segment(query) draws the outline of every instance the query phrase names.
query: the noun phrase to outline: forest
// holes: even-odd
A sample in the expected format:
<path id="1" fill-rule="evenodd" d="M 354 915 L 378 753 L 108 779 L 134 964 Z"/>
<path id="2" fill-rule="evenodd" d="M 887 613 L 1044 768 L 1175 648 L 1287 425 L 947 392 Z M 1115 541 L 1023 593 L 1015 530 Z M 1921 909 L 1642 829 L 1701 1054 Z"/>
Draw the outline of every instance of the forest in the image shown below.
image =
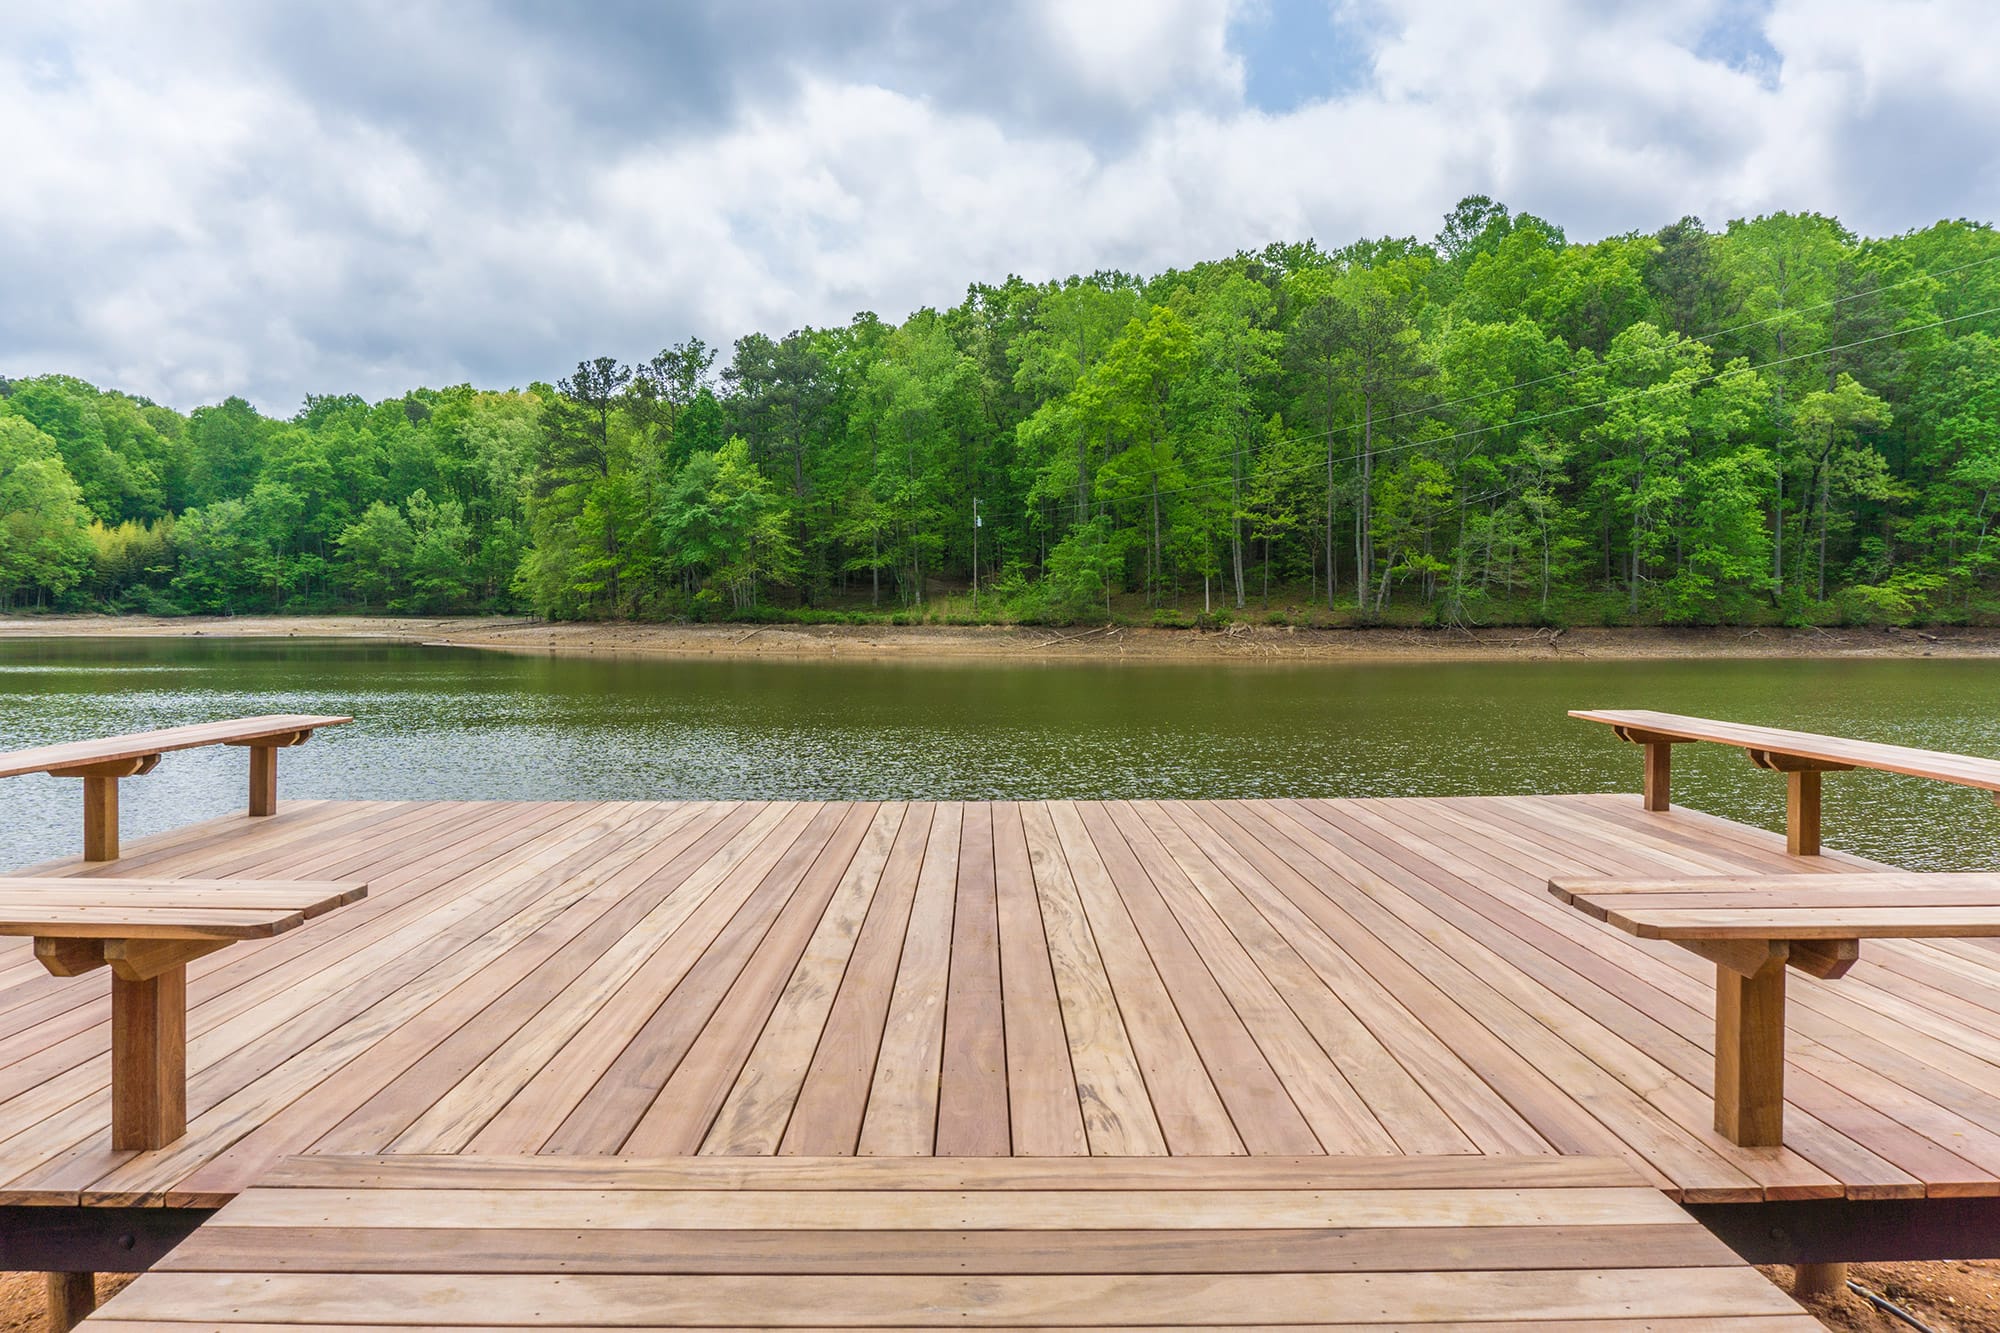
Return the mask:
<path id="1" fill-rule="evenodd" d="M 974 284 L 953 308 L 740 338 L 725 350 L 689 336 L 637 361 L 601 355 L 524 389 L 420 388 L 373 404 L 353 395 L 310 396 L 290 418 L 267 418 L 239 397 L 184 413 L 59 373 L 0 380 L 0 606 L 175 614 L 502 612 L 556 618 L 1334 624 L 1975 622 L 2000 617 L 2000 307 L 2000 234 L 1960 220 L 1889 238 L 1862 238 L 1825 215 L 1784 213 L 1572 244 L 1558 224 L 1471 196 L 1429 238 L 1281 244 L 1147 277 L 1108 271 L 1056 281 Z"/>

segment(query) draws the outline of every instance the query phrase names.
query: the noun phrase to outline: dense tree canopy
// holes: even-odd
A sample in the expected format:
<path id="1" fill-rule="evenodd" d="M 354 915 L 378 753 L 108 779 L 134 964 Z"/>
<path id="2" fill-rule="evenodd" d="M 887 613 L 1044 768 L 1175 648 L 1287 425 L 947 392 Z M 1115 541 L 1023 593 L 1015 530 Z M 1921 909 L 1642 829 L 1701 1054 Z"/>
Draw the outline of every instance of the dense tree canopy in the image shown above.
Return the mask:
<path id="1" fill-rule="evenodd" d="M 1888 239 L 1861 239 L 1825 216 L 1781 213 L 1712 230 L 1690 217 L 1650 234 L 1571 244 L 1557 225 L 1475 196 L 1455 207 L 1435 239 L 1280 245 L 1146 278 L 1108 271 L 1057 282 L 974 285 L 955 308 L 740 339 L 724 354 L 692 338 L 633 364 L 602 355 L 527 390 L 420 389 L 384 402 L 312 396 L 290 420 L 270 420 L 236 397 L 187 415 L 57 374 L 0 383 L 0 603 L 165 612 L 513 610 L 558 617 L 979 616 L 1036 619 L 1247 614 L 1358 621 L 1967 619 L 2000 613 L 2000 367 L 2000 234 L 1959 221 Z"/>

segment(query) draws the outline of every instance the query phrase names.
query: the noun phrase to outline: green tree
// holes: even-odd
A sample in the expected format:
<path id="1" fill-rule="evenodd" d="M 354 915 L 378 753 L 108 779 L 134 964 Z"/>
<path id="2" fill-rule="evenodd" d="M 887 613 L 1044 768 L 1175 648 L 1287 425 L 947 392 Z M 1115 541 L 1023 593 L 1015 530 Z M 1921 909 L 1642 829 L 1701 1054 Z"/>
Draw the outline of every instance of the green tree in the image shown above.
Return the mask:
<path id="1" fill-rule="evenodd" d="M 1294 362 L 1312 381 L 1325 434 L 1325 532 L 1328 605 L 1333 605 L 1335 474 L 1337 458 L 1345 448 L 1355 465 L 1355 554 L 1357 606 L 1369 608 L 1376 542 L 1372 512 L 1378 424 L 1395 418 L 1397 408 L 1414 396 L 1418 382 L 1431 372 L 1414 319 L 1421 292 L 1404 271 L 1369 271 L 1352 274 L 1339 290 L 1318 300 L 1303 314 L 1291 334 Z M 1343 429 L 1342 407 L 1351 401 L 1359 410 L 1356 431 Z"/>
<path id="2" fill-rule="evenodd" d="M 55 442 L 23 418 L 0 416 L 0 605 L 10 606 L 31 595 L 42 605 L 74 588 L 91 564 L 93 550 L 81 488 L 68 473 Z"/>
<path id="3" fill-rule="evenodd" d="M 406 579 L 414 540 L 410 525 L 401 512 L 383 501 L 374 501 L 355 522 L 347 526 L 338 537 L 340 579 L 365 609 L 375 603 L 387 604 L 399 595 Z"/>
<path id="4" fill-rule="evenodd" d="M 430 614 L 463 610 L 470 592 L 470 552 L 472 538 L 461 503 L 451 498 L 433 502 L 422 488 L 412 492 L 406 503 L 410 541 L 407 565 L 411 609 Z"/>
<path id="5" fill-rule="evenodd" d="M 1889 406 L 1843 371 L 1832 388 L 1814 390 L 1798 403 L 1792 424 L 1807 466 L 1805 527 L 1816 528 L 1816 591 L 1820 601 L 1827 597 L 1826 569 L 1829 534 L 1846 516 L 1836 516 L 1836 505 L 1850 498 L 1895 499 L 1901 491 L 1889 474 L 1886 461 L 1875 449 L 1855 442 L 1865 429 L 1886 427 L 1894 416 Z"/>
<path id="6" fill-rule="evenodd" d="M 774 485 L 752 462 L 747 442 L 735 436 L 718 452 L 695 455 L 684 465 L 663 498 L 660 524 L 672 563 L 727 592 L 733 610 L 744 612 L 757 604 L 760 584 L 797 576 L 798 552 L 791 542 L 789 507 Z"/>

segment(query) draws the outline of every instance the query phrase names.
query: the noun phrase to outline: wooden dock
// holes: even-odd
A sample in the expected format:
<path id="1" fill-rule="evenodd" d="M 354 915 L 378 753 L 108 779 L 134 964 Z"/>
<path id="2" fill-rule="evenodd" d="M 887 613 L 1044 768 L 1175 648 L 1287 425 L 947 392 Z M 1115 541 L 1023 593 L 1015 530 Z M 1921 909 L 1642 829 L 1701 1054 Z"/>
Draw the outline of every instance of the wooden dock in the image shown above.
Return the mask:
<path id="1" fill-rule="evenodd" d="M 109 1143 L 109 1002 L 101 976 L 49 977 L 19 939 L 0 942 L 0 1206 L 215 1208 L 291 1154 L 1055 1156 L 1564 1154 L 1622 1158 L 1668 1197 L 1695 1205 L 2000 1197 L 2000 953 L 1989 940 L 1875 941 L 1840 982 L 1794 981 L 1785 1148 L 1740 1149 L 1712 1129 L 1713 968 L 1669 944 L 1637 941 L 1550 898 L 1549 877 L 1879 869 L 1849 856 L 1787 857 L 1782 838 L 1679 808 L 1654 813 L 1622 795 L 1434 799 L 992 803 L 288 803 L 271 817 L 230 816 L 133 844 L 119 862 L 35 866 L 37 875 L 366 880 L 370 896 L 300 931 L 200 958 L 188 968 L 188 1135 L 159 1151 L 115 1151 Z"/>

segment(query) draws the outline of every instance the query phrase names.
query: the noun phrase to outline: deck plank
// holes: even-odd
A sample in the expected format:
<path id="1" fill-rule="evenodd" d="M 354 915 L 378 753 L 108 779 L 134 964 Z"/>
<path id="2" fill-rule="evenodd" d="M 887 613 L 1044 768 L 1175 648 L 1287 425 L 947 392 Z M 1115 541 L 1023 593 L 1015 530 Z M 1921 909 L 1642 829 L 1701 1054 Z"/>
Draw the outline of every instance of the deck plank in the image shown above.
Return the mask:
<path id="1" fill-rule="evenodd" d="M 910 923 L 936 806 L 924 801 L 908 806 L 823 1028 L 777 1150 L 786 1155 L 820 1156 L 852 1154 L 857 1150 L 875 1068 L 889 1014 L 893 983 Z"/>
<path id="2" fill-rule="evenodd" d="M 937 808 L 923 855 L 863 1117 L 858 1148 L 861 1155 L 926 1155 L 933 1151 L 936 1133 L 957 878 L 965 808 L 953 803 Z"/>
<path id="3" fill-rule="evenodd" d="M 1069 1062 L 1089 1151 L 1096 1156 L 1165 1156 L 1168 1146 L 1146 1089 L 1146 1081 L 1046 803 L 1031 803 L 1022 808 L 1022 826 L 1068 1049 Z"/>
<path id="4" fill-rule="evenodd" d="M 646 1155 L 691 1154 L 698 1150 L 771 1017 L 784 999 L 786 986 L 842 885 L 849 882 L 849 870 L 880 808 L 872 803 L 841 807 L 825 842 L 686 1054 L 620 1149 Z"/>
<path id="5" fill-rule="evenodd" d="M 995 853 L 994 807 L 981 803 L 965 808 L 958 855 L 956 897 L 951 936 L 935 1147 L 937 1154 L 956 1156 L 1005 1156 L 1011 1151 L 1004 1002 L 1002 983 Z"/>
<path id="6" fill-rule="evenodd" d="M 661 923 L 655 947 L 636 971 L 591 1013 L 557 1053 L 504 1104 L 466 1146 L 473 1153 L 539 1152 L 627 1048 L 636 1034 L 701 955 L 703 949 L 792 842 L 798 827 L 790 822 L 797 809 L 788 802 L 743 806 L 680 856 L 664 873 L 687 875 L 678 893 L 688 912 Z"/>
<path id="7" fill-rule="evenodd" d="M 1005 801 L 994 806 L 994 849 L 1004 1038 L 1011 1149 L 1016 1155 L 1038 1157 L 1086 1155 L 1089 1148 L 1057 990 L 1047 933 L 1041 913 L 1023 816 L 1019 804 Z"/>
<path id="8" fill-rule="evenodd" d="M 903 803 L 888 803 L 876 811 L 800 959 L 699 1149 L 704 1154 L 763 1155 L 776 1152 L 824 1031 L 838 987 L 846 971 L 906 815 Z"/>
<path id="9" fill-rule="evenodd" d="M 544 1151 L 576 1155 L 616 1152 L 625 1143 L 702 1034 L 708 1022 L 839 825 L 844 813 L 834 805 L 817 805 L 805 821 L 780 825 L 778 856 L 758 875 L 759 862 L 745 861 L 732 868 L 717 897 L 734 908 L 723 921 L 709 916 L 687 959 L 689 964 L 670 991 L 641 997 L 656 1002 L 656 1006 L 544 1146 Z"/>

